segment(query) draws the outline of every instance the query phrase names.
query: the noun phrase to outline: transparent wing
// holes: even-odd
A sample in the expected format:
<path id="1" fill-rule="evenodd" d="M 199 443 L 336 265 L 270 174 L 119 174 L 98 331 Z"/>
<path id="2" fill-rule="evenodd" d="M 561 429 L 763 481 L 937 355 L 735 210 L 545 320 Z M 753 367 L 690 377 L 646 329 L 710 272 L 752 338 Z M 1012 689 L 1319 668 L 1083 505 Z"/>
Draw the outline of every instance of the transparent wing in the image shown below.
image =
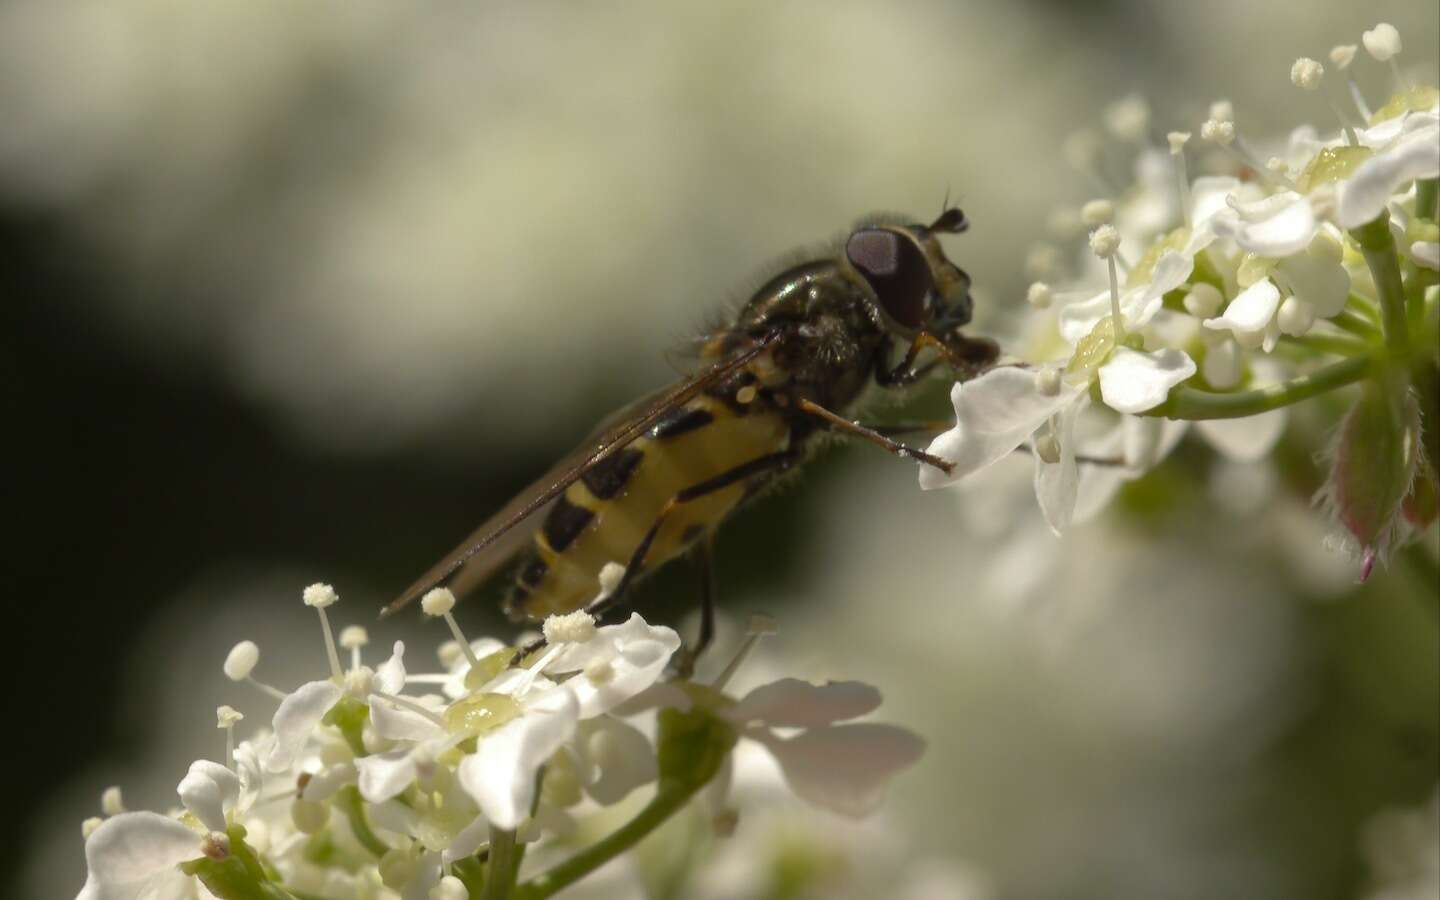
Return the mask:
<path id="1" fill-rule="evenodd" d="M 478 527 L 466 540 L 434 565 L 383 610 L 382 615 L 393 614 L 425 592 L 455 576 L 453 587 L 462 592 L 483 582 L 523 547 L 544 518 L 536 515 L 558 497 L 588 469 L 630 444 L 664 415 L 714 385 L 724 381 L 765 350 L 779 335 L 778 331 L 764 335 L 702 371 L 636 402 L 610 418 L 610 426 L 602 425 L 599 433 L 572 452 Z"/>

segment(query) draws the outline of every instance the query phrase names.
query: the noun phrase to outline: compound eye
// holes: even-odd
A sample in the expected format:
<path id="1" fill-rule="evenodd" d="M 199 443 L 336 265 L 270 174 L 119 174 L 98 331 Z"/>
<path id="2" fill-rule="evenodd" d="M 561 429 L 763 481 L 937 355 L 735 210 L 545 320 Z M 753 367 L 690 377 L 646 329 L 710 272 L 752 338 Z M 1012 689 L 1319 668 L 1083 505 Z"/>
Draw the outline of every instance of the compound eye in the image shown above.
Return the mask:
<path id="1" fill-rule="evenodd" d="M 864 277 L 875 293 L 884 312 L 898 324 L 909 329 L 918 329 L 925 324 L 930 312 L 929 303 L 934 287 L 929 264 L 923 252 L 916 243 L 895 232 L 883 229 L 864 229 L 853 233 L 846 243 L 846 254 L 849 261 Z"/>

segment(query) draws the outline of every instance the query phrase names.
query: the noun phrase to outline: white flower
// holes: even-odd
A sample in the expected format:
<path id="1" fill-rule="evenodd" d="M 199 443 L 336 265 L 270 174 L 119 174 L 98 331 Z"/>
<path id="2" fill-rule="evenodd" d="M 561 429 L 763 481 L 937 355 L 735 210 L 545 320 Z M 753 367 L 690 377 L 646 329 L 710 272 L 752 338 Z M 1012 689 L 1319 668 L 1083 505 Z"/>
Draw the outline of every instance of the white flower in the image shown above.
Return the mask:
<path id="1" fill-rule="evenodd" d="M 741 735 L 765 746 L 779 763 L 786 780 L 796 795 L 815 805 L 852 817 L 867 816 L 879 807 L 890 778 L 917 762 L 924 751 L 924 741 L 911 732 L 894 726 L 869 723 L 840 724 L 875 710 L 882 700 L 877 689 L 859 682 L 831 682 L 819 686 L 787 677 L 753 690 L 719 714 L 733 723 Z M 774 729 L 804 729 L 788 738 Z"/>
<path id="2" fill-rule="evenodd" d="M 202 830 L 197 830 L 178 820 L 147 811 L 118 813 L 105 820 L 86 839 L 87 880 L 76 900 L 120 900 L 195 896 L 194 879 L 179 871 L 178 864 L 229 846 L 224 833 L 231 820 L 244 814 L 260 791 L 258 761 L 252 745 L 244 741 L 236 753 L 239 772 L 209 760 L 196 760 L 176 788 L 182 805 Z"/>
<path id="3" fill-rule="evenodd" d="M 178 864 L 201 856 L 201 836 L 176 820 L 148 811 L 123 813 L 107 819 L 90 835 L 85 844 L 87 878 L 76 900 L 139 900 L 143 898 L 180 898 L 193 895 L 193 879 L 179 871 Z"/>
<path id="4" fill-rule="evenodd" d="M 994 463 L 1025 443 L 1042 425 L 1067 409 L 1072 421 L 1088 395 L 1090 380 L 1062 379 L 1058 391 L 1048 395 L 1045 379 L 1018 368 L 997 368 L 972 381 L 955 385 L 950 393 L 956 414 L 956 426 L 937 437 L 926 450 L 955 464 L 949 475 L 929 466 L 920 468 L 920 487 L 930 489 L 947 486 Z M 1141 413 L 1163 403 L 1171 389 L 1196 372 L 1195 363 L 1182 351 L 1167 348 L 1149 354 L 1118 346 L 1095 371 L 1104 403 L 1120 413 Z M 1069 488 L 1060 486 L 1058 497 L 1070 494 Z M 1067 418 L 1061 414 L 1058 426 L 1063 429 Z M 1064 453 L 1065 437 L 1058 436 Z"/>

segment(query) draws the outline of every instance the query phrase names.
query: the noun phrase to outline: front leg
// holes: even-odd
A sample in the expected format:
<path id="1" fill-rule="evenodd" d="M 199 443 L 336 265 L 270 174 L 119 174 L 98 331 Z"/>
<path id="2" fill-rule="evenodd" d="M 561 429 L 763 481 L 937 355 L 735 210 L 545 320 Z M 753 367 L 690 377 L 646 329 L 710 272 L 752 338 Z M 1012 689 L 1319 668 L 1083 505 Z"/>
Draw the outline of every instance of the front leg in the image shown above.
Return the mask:
<path id="1" fill-rule="evenodd" d="M 938 469 L 948 475 L 954 470 L 954 464 L 931 454 L 896 441 L 879 432 L 854 421 L 848 420 L 828 409 L 802 397 L 798 402 L 799 409 L 825 422 L 832 430 L 844 432 L 866 440 L 897 456 L 909 458 Z"/>

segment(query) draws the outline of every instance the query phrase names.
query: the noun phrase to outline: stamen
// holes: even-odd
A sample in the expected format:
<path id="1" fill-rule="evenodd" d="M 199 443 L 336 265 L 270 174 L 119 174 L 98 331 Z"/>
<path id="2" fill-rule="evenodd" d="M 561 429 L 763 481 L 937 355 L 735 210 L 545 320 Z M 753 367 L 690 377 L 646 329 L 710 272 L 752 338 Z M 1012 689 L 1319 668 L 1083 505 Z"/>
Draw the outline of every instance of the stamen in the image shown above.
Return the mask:
<path id="1" fill-rule="evenodd" d="M 1030 285 L 1027 291 L 1027 300 L 1031 306 L 1037 309 L 1047 309 L 1053 301 L 1053 293 L 1049 285 L 1042 281 L 1036 281 Z"/>
<path id="2" fill-rule="evenodd" d="M 1266 166 L 1259 162 L 1258 158 L 1240 137 L 1232 119 L 1218 117 L 1213 114 L 1218 110 L 1224 111 L 1230 106 L 1226 100 L 1212 104 L 1212 115 L 1201 126 L 1201 138 L 1218 146 L 1242 165 L 1291 191 L 1296 188 L 1295 183 L 1282 173 L 1272 171 Z"/>
<path id="3" fill-rule="evenodd" d="M 1062 241 L 1069 241 L 1079 236 L 1084 230 L 1080 218 L 1079 211 L 1070 206 L 1061 206 L 1052 210 L 1047 217 L 1046 228 L 1051 236 Z"/>
<path id="4" fill-rule="evenodd" d="M 1113 222 L 1115 211 L 1114 204 L 1110 200 L 1101 198 L 1088 201 L 1081 208 L 1081 221 L 1088 228 L 1092 229 L 1104 224 Z"/>
<path id="5" fill-rule="evenodd" d="M 626 567 L 613 561 L 605 563 L 600 572 L 598 578 L 601 588 L 600 599 L 611 596 L 619 587 L 626 573 Z"/>
<path id="6" fill-rule="evenodd" d="M 234 741 L 233 726 L 244 718 L 240 712 L 227 705 L 222 705 L 217 708 L 217 727 L 225 731 L 226 737 L 225 766 L 233 770 L 234 766 Z"/>
<path id="7" fill-rule="evenodd" d="M 88 839 L 104 822 L 104 819 L 100 817 L 88 817 L 82 822 L 81 827 L 82 838 Z"/>
<path id="8" fill-rule="evenodd" d="M 1191 226 L 1190 205 L 1190 190 L 1184 148 L 1192 136 L 1190 132 L 1171 131 L 1167 135 L 1171 155 L 1175 162 L 1175 169 L 1182 220 L 1187 228 Z"/>
<path id="9" fill-rule="evenodd" d="M 1035 439 L 1035 452 L 1037 457 L 1044 462 L 1051 465 L 1059 463 L 1061 458 L 1061 448 L 1057 433 L 1056 417 L 1052 416 L 1046 423 L 1046 431 Z"/>
<path id="10" fill-rule="evenodd" d="M 339 644 L 341 648 L 350 651 L 350 666 L 353 671 L 361 667 L 361 649 L 369 643 L 368 633 L 363 626 L 351 625 L 341 630 L 339 637 Z"/>
<path id="11" fill-rule="evenodd" d="M 1401 70 L 1396 58 L 1402 50 L 1401 39 L 1397 29 L 1391 24 L 1382 22 L 1362 34 L 1362 42 L 1371 57 L 1382 63 L 1389 62 L 1398 90 L 1408 91 L 1411 85 Z"/>
<path id="12" fill-rule="evenodd" d="M 1103 119 L 1108 130 L 1120 140 L 1129 143 L 1140 143 L 1145 139 L 1150 119 L 1150 108 L 1144 98 L 1138 95 L 1133 94 L 1109 105 L 1103 112 Z"/>
<path id="13" fill-rule="evenodd" d="M 1290 77 L 1293 84 L 1305 91 L 1317 91 L 1321 90 L 1325 68 L 1316 60 L 1306 57 L 1299 57 L 1292 66 Z M 1348 144 L 1352 146 L 1358 146 L 1358 137 L 1351 124 L 1327 90 L 1324 94 L 1324 99 L 1340 123 Z"/>
<path id="14" fill-rule="evenodd" d="M 1329 57 L 1332 63 L 1340 70 L 1346 72 L 1346 80 L 1350 97 L 1355 106 L 1360 118 L 1361 122 L 1368 122 L 1372 113 L 1357 82 L 1349 71 L 1349 67 L 1355 57 L 1357 50 L 1357 45 L 1338 45 L 1330 51 Z"/>
<path id="15" fill-rule="evenodd" d="M 258 663 L 260 656 L 259 648 L 253 641 L 245 640 L 236 644 L 227 655 L 223 668 L 226 677 L 235 682 L 247 682 L 272 698 L 282 702 L 287 696 L 284 692 L 272 686 L 255 679 L 251 674 Z"/>
<path id="16" fill-rule="evenodd" d="M 338 595 L 331 585 L 317 582 L 306 588 L 302 595 L 303 603 L 316 609 L 319 615 L 332 677 L 337 681 L 342 679 L 343 675 L 333 634 L 325 609 L 339 600 Z"/>
<path id="17" fill-rule="evenodd" d="M 422 716 L 434 724 L 443 728 L 446 727 L 443 718 L 420 704 L 404 697 L 372 690 L 371 696 L 380 698 L 397 706 Z M 407 681 L 415 680 L 407 677 Z"/>
<path id="18" fill-rule="evenodd" d="M 108 818 L 125 812 L 121 788 L 117 785 L 113 785 L 104 789 L 101 795 L 100 803 L 102 814 Z"/>
<path id="19" fill-rule="evenodd" d="M 1103 190 L 1109 190 L 1114 187 L 1098 166 L 1101 149 L 1101 139 L 1093 130 L 1083 129 L 1070 134 L 1062 141 L 1061 152 L 1066 162 L 1079 172 L 1089 177 Z"/>
<path id="20" fill-rule="evenodd" d="M 711 685 L 717 690 L 721 691 L 762 637 L 776 632 L 776 623 L 772 617 L 762 614 L 753 614 L 750 619 L 747 629 L 747 636 L 734 657 Z"/>
<path id="21" fill-rule="evenodd" d="M 471 667 L 477 666 L 480 662 L 465 637 L 452 613 L 456 600 L 454 593 L 447 588 L 439 587 L 431 590 L 425 594 L 421 601 L 422 611 L 427 615 L 434 617 L 443 617 L 450 629 L 453 636 Z"/>
<path id="22" fill-rule="evenodd" d="M 1061 378 L 1059 369 L 1048 367 L 1035 372 L 1035 382 L 1037 391 L 1043 396 L 1054 397 L 1059 395 L 1061 387 Z"/>
<path id="23" fill-rule="evenodd" d="M 1091 233 L 1089 241 L 1091 249 L 1096 255 L 1107 262 L 1111 298 L 1112 334 L 1117 345 L 1123 340 L 1124 334 L 1115 257 L 1120 246 L 1120 235 L 1112 225 L 1101 225 Z"/>

